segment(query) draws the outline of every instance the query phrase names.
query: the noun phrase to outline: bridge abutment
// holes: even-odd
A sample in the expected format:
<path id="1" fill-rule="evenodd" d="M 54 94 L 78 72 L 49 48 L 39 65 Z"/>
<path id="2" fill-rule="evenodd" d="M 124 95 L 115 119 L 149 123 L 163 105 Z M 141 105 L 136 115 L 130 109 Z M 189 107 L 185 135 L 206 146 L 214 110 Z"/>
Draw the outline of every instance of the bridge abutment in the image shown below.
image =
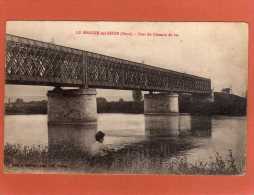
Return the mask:
<path id="1" fill-rule="evenodd" d="M 97 123 L 97 116 L 96 93 L 96 89 L 62 89 L 57 87 L 47 93 L 48 99 L 48 124 L 55 124 L 59 125 L 66 124 L 78 124 L 93 123 Z"/>

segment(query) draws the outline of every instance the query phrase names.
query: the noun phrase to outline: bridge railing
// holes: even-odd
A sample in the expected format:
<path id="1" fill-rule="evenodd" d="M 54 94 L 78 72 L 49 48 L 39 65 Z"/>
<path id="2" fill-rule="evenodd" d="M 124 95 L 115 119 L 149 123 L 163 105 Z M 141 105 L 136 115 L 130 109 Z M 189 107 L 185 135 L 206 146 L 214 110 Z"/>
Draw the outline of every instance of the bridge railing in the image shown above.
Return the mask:
<path id="1" fill-rule="evenodd" d="M 211 81 L 208 79 L 187 74 L 173 71 L 143 64 L 90 52 L 66 47 L 53 44 L 11 35 L 7 35 L 6 42 L 6 83 L 13 84 L 43 85 L 62 86 L 85 87 L 107 88 L 124 89 L 137 89 L 155 91 L 183 92 L 196 93 L 202 93 L 206 94 L 211 92 Z"/>

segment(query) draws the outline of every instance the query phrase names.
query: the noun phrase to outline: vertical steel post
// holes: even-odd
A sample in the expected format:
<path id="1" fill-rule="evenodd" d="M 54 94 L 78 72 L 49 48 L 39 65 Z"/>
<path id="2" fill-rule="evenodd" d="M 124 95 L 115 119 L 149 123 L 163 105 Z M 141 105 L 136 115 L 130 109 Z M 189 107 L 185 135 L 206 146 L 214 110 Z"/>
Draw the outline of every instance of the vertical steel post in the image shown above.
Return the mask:
<path id="1" fill-rule="evenodd" d="M 82 88 L 88 88 L 88 72 L 87 74 L 88 70 L 88 60 L 86 51 L 83 51 L 82 54 L 83 58 L 82 56 L 83 59 L 82 62 L 82 72 L 83 70 L 82 77 L 82 81 L 83 79 L 82 84 Z"/>

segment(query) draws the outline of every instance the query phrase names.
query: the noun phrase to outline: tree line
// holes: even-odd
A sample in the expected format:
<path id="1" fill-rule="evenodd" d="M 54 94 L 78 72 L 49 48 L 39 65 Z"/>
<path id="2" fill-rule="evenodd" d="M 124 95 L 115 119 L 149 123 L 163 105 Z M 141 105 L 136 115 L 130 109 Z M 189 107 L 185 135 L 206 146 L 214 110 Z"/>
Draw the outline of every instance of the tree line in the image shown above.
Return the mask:
<path id="1" fill-rule="evenodd" d="M 203 101 L 198 98 L 193 97 L 188 95 L 181 94 L 179 97 L 179 109 L 181 113 L 187 113 L 205 115 L 234 115 L 241 116 L 246 115 L 247 100 L 245 98 L 231 94 L 226 94 L 219 92 L 214 92 L 214 101 Z M 101 97 L 96 98 L 97 100 L 97 113 L 131 113 L 140 114 L 144 113 L 144 105 L 143 96 L 140 90 L 133 92 L 133 101 L 126 101 L 122 98 L 117 101 L 109 101 L 105 98 Z M 5 104 L 5 114 L 47 114 L 47 100 L 25 102 L 23 99 L 19 98 L 14 102 Z"/>

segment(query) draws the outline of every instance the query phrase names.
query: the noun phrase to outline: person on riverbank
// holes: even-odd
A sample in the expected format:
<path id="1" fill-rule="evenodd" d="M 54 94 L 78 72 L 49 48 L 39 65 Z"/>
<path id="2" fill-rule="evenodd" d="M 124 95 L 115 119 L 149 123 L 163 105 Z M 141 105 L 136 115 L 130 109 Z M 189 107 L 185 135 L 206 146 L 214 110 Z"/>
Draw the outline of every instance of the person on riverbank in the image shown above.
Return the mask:
<path id="1" fill-rule="evenodd" d="M 105 156 L 106 154 L 107 147 L 103 144 L 104 140 L 105 133 L 101 132 L 103 131 L 99 131 L 95 134 L 95 138 L 96 142 L 92 144 L 94 145 L 91 146 L 91 150 L 90 152 L 92 156 Z"/>
<path id="2" fill-rule="evenodd" d="M 113 160 L 112 155 L 110 155 L 108 147 L 107 147 L 103 144 L 105 135 L 106 134 L 101 131 L 99 131 L 95 134 L 95 138 L 96 142 L 91 146 L 90 154 L 91 154 L 90 162 L 89 164 L 93 167 L 101 168 L 102 167 L 107 168 L 111 167 L 112 162 Z"/>

